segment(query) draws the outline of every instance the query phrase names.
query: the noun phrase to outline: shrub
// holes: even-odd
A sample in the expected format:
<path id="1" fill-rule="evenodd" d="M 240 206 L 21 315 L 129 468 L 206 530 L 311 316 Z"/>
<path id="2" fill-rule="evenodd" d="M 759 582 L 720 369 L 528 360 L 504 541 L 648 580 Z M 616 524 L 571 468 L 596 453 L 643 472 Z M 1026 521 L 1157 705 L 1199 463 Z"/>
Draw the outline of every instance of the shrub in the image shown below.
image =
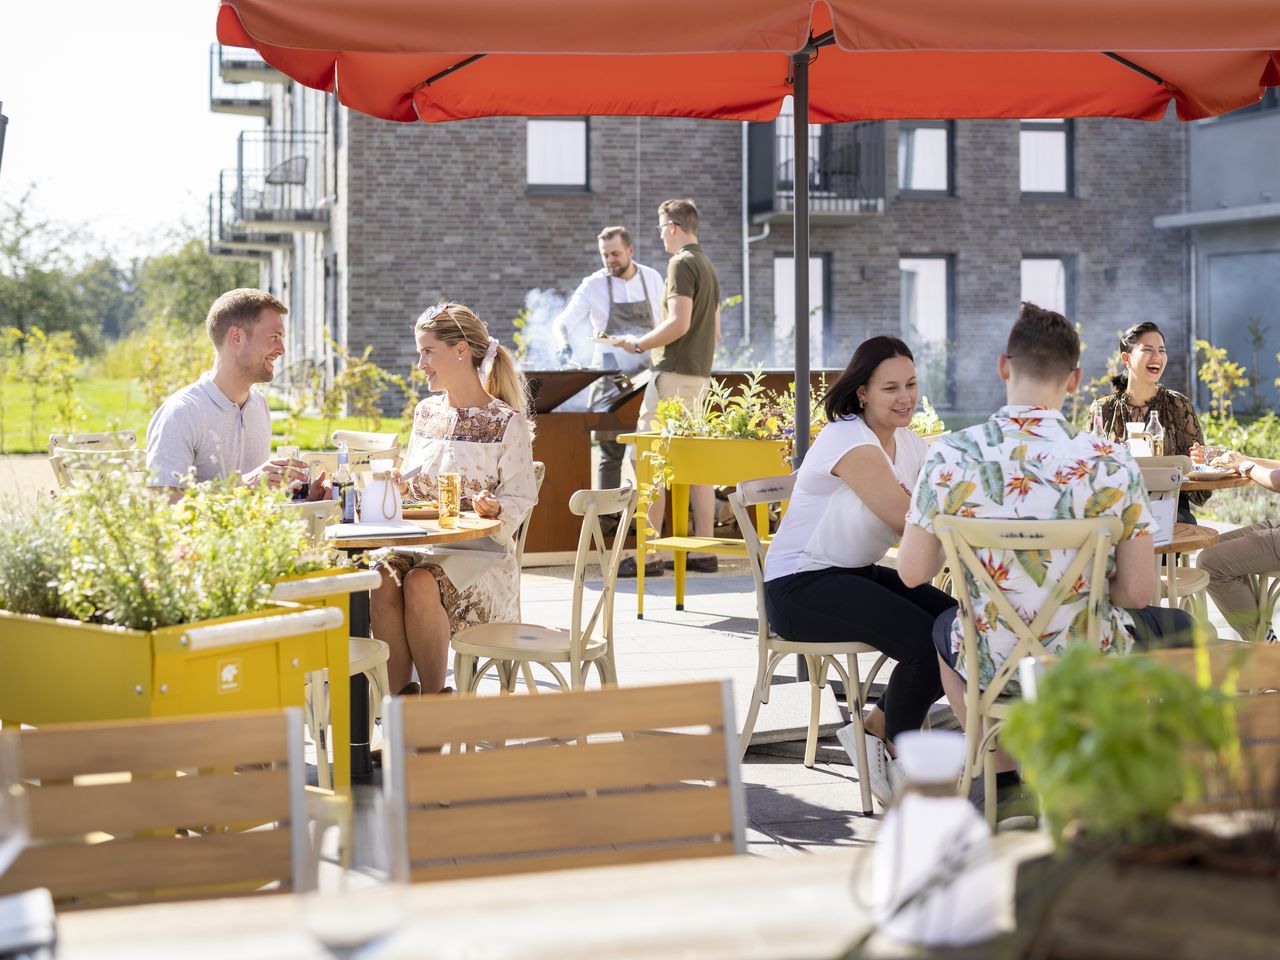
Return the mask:
<path id="1" fill-rule="evenodd" d="M 56 499 L 40 500 L 15 510 L 0 532 L 0 606 L 12 612 L 66 617 L 145 630 L 254 611 L 265 607 L 274 579 L 332 564 L 330 555 L 311 552 L 304 521 L 293 511 L 276 509 L 286 499 L 282 493 L 232 484 L 192 485 L 177 503 L 146 488 L 140 480 L 110 473 L 90 484 L 76 484 Z"/>

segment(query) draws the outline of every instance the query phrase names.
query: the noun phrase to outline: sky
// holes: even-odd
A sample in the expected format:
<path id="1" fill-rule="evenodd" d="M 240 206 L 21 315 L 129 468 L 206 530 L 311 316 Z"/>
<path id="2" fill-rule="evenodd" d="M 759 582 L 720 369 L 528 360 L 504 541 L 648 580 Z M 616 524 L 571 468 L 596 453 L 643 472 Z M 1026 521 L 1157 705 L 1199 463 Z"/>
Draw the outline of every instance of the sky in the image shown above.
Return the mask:
<path id="1" fill-rule="evenodd" d="M 84 227 L 120 261 L 165 249 L 173 231 L 184 221 L 204 232 L 207 216 L 207 201 L 221 167 L 234 166 L 236 133 L 261 127 L 261 119 L 211 113 L 208 104 L 209 47 L 215 38 L 216 0 L 46 0 L 34 3 L 0 0 L 0 102 L 9 121 L 0 173 L 0 202 L 14 202 L 34 185 L 33 204 L 44 217 Z"/>

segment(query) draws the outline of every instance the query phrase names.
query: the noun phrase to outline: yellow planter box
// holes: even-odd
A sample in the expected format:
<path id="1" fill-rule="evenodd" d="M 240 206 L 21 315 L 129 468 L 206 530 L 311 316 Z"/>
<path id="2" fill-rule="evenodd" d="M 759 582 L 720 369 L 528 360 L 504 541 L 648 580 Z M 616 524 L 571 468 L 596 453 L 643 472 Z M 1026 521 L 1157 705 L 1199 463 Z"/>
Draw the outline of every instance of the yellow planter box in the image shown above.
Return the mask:
<path id="1" fill-rule="evenodd" d="M 636 468 L 641 497 L 638 514 L 642 515 L 647 506 L 647 497 L 653 474 L 651 462 L 643 453 L 665 449 L 665 459 L 674 479 L 671 484 L 672 537 L 647 540 L 643 518 L 637 522 L 637 552 L 642 558 L 648 550 L 670 551 L 674 554 L 676 610 L 684 610 L 686 556 L 691 551 L 733 555 L 746 553 L 740 539 L 689 537 L 688 530 L 689 485 L 733 486 L 742 481 L 790 474 L 791 468 L 786 458 L 786 442 L 779 440 L 761 440 L 677 437 L 664 439 L 657 433 L 635 433 L 620 436 L 618 441 L 635 445 L 637 449 Z M 637 563 L 637 613 L 643 619 L 644 563 Z M 762 537 L 768 536 L 767 511 L 763 506 L 757 509 L 757 527 Z"/>
<path id="2" fill-rule="evenodd" d="M 339 610 L 275 604 L 265 610 L 224 618 L 145 631 L 0 611 L 0 721 L 38 725 L 66 722 L 155 717 L 302 706 L 307 644 L 343 619 Z"/>
<path id="3" fill-rule="evenodd" d="M 307 673 L 329 671 L 329 719 L 332 731 L 334 789 L 346 794 L 350 787 L 350 687 L 347 681 L 349 675 L 350 639 L 349 612 L 351 591 L 372 589 L 381 579 L 376 572 L 351 568 L 337 568 L 310 572 L 277 581 L 274 599 L 315 607 L 337 608 L 342 614 L 341 623 L 325 631 L 307 634 L 302 669 Z M 323 682 L 324 676 L 316 676 L 311 682 Z"/>

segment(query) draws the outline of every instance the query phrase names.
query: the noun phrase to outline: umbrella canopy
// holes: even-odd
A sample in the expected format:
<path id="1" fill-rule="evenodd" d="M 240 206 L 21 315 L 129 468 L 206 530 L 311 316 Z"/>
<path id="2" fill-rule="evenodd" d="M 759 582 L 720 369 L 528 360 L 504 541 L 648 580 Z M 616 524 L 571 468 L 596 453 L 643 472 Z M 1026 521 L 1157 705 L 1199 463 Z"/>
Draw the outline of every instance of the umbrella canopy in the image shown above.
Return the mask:
<path id="1" fill-rule="evenodd" d="M 256 48 L 269 64 L 304 85 L 336 93 L 343 105 L 392 121 L 440 121 L 500 115 L 637 115 L 764 121 L 777 117 L 784 96 L 795 96 L 795 116 L 814 123 L 893 119 L 1114 116 L 1157 121 L 1173 101 L 1183 121 L 1220 114 L 1259 100 L 1267 86 L 1280 85 L 1280 19 L 1275 0 L 728 0 L 652 0 L 624 11 L 596 0 L 360 0 L 222 0 L 216 27 L 223 44 Z M 807 177 L 795 184 L 795 317 L 808 316 Z M 803 457 L 808 437 L 808 329 L 796 324 L 797 455 Z M 808 137 L 794 137 L 796 170 L 808 170 Z"/>
<path id="2" fill-rule="evenodd" d="M 1265 86 L 1280 84 L 1280 17 L 1274 0 L 832 0 L 651 0 L 627 14 L 597 0 L 558 0 L 553 4 L 506 0 L 223 0 L 217 34 L 224 44 L 256 47 L 271 65 L 308 86 L 333 91 L 351 108 L 388 120 L 445 120 L 498 115 L 654 115 L 761 121 L 773 119 L 791 88 L 790 56 L 829 31 L 834 42 L 813 63 L 809 122 L 892 119 L 1102 116 L 1159 119 L 1172 99 L 1184 121 L 1225 112 L 1258 100 Z M 447 72 L 474 54 L 487 54 L 461 71 Z M 1099 54 L 1113 52 L 1152 76 Z"/>

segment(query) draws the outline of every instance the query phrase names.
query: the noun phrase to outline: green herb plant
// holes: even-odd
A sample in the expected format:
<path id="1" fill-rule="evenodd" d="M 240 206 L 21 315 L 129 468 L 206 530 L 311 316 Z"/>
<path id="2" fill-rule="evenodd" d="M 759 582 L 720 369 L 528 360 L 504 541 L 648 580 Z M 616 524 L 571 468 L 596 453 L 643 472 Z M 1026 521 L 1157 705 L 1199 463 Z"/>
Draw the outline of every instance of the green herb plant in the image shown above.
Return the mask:
<path id="1" fill-rule="evenodd" d="M 146 630 L 249 612 L 265 607 L 275 579 L 334 565 L 335 559 L 327 553 L 313 551 L 304 522 L 294 511 L 279 509 L 286 495 L 265 488 L 251 489 L 235 483 L 192 484 L 176 503 L 146 488 L 142 479 L 121 474 L 104 474 L 92 483 L 76 484 L 54 499 L 43 499 L 9 510 L 8 522 L 0 528 L 0 607 L 12 612 L 61 617 Z"/>
<path id="2" fill-rule="evenodd" d="M 1178 802 L 1198 798 L 1203 787 L 1202 770 L 1192 757 L 1197 748 L 1215 755 L 1228 745 L 1231 736 L 1225 697 L 1217 690 L 1201 687 L 1177 670 L 1148 657 L 1109 657 L 1082 644 L 1069 647 L 1040 681 L 1037 698 L 1016 703 L 1001 729 L 1001 743 L 1020 763 L 1024 780 L 1039 796 L 1050 825 L 1059 841 L 1067 824 L 1077 824 L 1093 843 L 1149 843 L 1167 839 L 1173 830 L 1169 815 Z"/>

